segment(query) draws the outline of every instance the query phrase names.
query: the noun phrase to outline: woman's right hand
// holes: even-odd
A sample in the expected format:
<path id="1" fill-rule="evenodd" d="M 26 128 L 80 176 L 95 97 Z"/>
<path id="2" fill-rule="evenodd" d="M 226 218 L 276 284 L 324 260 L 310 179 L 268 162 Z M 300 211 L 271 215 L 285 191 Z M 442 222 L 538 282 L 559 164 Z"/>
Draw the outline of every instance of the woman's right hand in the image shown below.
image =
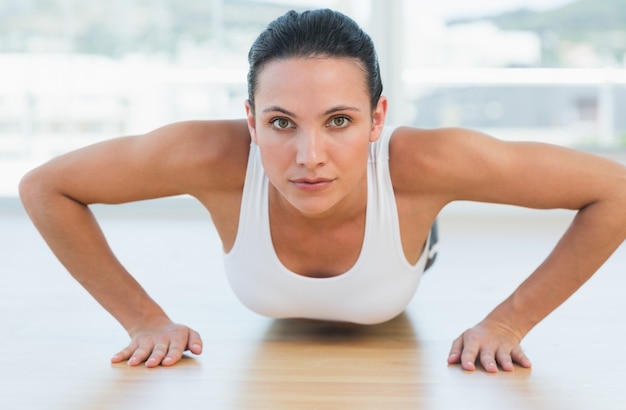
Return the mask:
<path id="1" fill-rule="evenodd" d="M 165 324 L 140 328 L 129 333 L 132 340 L 128 346 L 113 356 L 111 360 L 114 363 L 119 363 L 127 360 L 128 366 L 136 366 L 144 362 L 146 367 L 151 368 L 161 365 L 166 366 L 171 366 L 178 362 L 182 357 L 185 351 L 190 351 L 194 354 L 198 355 L 202 353 L 203 344 L 200 335 L 195 331 L 183 325 L 170 322 Z"/>
<path id="2" fill-rule="evenodd" d="M 131 343 L 111 359 L 116 363 L 127 360 L 131 366 L 147 361 L 146 366 L 171 365 L 179 361 L 186 349 L 198 355 L 202 350 L 202 343 L 198 333 L 184 326 L 173 324 L 116 257 L 90 208 L 91 204 L 118 204 L 186 194 L 199 199 L 207 208 L 213 220 L 230 221 L 237 219 L 231 216 L 238 211 L 230 205 L 237 203 L 245 176 L 250 140 L 247 122 L 243 119 L 226 121 L 191 121 L 169 125 L 140 136 L 123 137 L 97 143 L 57 157 L 29 172 L 20 182 L 20 196 L 26 210 L 37 228 L 58 259 L 78 282 L 130 333 Z M 232 226 L 222 221 L 225 232 L 232 232 Z M 159 318 L 146 322 L 144 318 Z"/>

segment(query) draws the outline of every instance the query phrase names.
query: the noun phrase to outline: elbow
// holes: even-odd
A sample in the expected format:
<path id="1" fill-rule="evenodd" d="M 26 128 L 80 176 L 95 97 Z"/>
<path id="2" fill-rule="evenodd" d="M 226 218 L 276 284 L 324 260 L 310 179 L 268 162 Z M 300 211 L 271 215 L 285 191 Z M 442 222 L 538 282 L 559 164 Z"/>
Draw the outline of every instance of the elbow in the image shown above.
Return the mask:
<path id="1" fill-rule="evenodd" d="M 34 210 L 37 205 L 43 203 L 46 192 L 50 190 L 46 188 L 46 179 L 43 173 L 37 168 L 30 171 L 22 177 L 18 185 L 18 191 L 20 200 L 27 213 L 31 214 L 31 211 Z"/>
<path id="2" fill-rule="evenodd" d="M 28 210 L 32 202 L 34 202 L 33 198 L 36 196 L 38 190 L 36 186 L 38 185 L 38 179 L 35 170 L 31 170 L 26 174 L 22 177 L 18 185 L 18 192 L 20 200 L 23 206 Z"/>

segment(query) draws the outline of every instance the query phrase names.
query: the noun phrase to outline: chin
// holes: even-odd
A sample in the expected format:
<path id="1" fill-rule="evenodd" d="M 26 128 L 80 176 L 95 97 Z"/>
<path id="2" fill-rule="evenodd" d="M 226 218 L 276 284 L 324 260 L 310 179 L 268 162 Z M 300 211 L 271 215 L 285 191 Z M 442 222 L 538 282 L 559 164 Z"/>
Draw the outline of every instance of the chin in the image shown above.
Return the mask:
<path id="1" fill-rule="evenodd" d="M 309 198 L 304 200 L 300 199 L 289 201 L 292 206 L 302 214 L 309 217 L 320 217 L 326 215 L 333 207 L 335 203 L 327 199 L 317 198 Z"/>

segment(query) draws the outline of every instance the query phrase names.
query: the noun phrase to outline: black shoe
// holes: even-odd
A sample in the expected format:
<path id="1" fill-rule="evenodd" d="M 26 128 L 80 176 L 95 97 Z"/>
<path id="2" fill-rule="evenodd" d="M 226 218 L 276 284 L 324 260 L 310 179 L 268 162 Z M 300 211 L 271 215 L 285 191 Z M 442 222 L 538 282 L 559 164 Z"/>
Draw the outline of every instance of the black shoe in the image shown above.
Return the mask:
<path id="1" fill-rule="evenodd" d="M 430 234 L 430 238 L 428 250 L 427 259 L 424 270 L 425 271 L 431 267 L 435 261 L 437 256 L 438 250 L 438 223 L 436 219 L 431 227 Z"/>

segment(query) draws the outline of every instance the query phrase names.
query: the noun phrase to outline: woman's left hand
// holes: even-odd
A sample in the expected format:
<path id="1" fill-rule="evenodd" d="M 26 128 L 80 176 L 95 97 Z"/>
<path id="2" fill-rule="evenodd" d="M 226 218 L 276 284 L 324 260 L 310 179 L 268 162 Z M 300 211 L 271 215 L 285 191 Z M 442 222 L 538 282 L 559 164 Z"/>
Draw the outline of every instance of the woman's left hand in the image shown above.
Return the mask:
<path id="1" fill-rule="evenodd" d="M 531 368 L 531 362 L 520 347 L 521 337 L 515 331 L 496 321 L 486 319 L 474 327 L 467 330 L 453 342 L 448 359 L 449 364 L 460 364 L 464 370 L 475 371 L 478 360 L 487 372 L 494 373 L 498 372 L 498 365 L 505 371 L 514 371 L 514 362 L 525 368 Z"/>

